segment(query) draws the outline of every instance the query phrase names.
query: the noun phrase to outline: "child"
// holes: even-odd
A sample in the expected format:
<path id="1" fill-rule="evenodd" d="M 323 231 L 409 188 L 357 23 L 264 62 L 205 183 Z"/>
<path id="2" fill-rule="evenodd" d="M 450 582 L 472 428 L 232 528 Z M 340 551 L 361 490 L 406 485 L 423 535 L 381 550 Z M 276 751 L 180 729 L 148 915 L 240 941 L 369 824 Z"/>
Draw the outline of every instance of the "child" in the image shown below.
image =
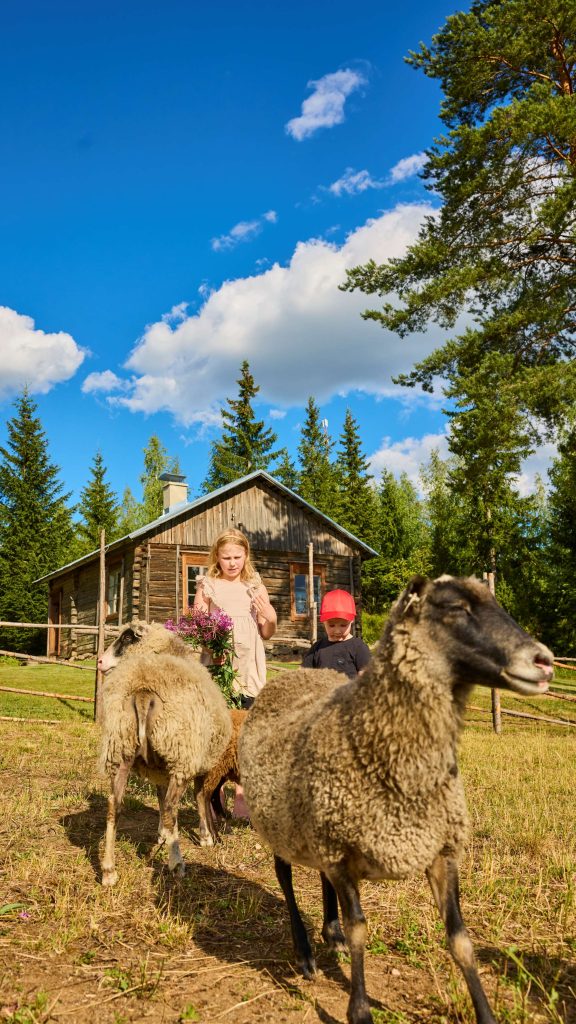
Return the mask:
<path id="1" fill-rule="evenodd" d="M 229 615 L 233 622 L 234 666 L 238 673 L 236 682 L 240 693 L 242 708 L 249 709 L 258 693 L 266 683 L 266 663 L 263 639 L 269 639 L 275 632 L 277 621 L 276 613 L 270 602 L 267 591 L 251 561 L 249 540 L 239 529 L 229 528 L 221 533 L 212 544 L 207 574 L 198 577 L 194 607 L 208 611 L 217 608 Z M 234 817 L 248 817 L 249 813 L 243 797 L 242 787 L 237 784 L 234 811 Z"/>
<path id="2" fill-rule="evenodd" d="M 346 675 L 351 679 L 355 678 L 368 663 L 370 658 L 370 650 L 361 638 L 352 636 L 352 624 L 356 616 L 356 609 L 353 596 L 345 590 L 332 590 L 325 594 L 321 604 L 320 620 L 324 625 L 327 637 L 316 641 L 302 660 L 302 666 L 309 668 L 331 668 Z"/>
<path id="3" fill-rule="evenodd" d="M 269 639 L 276 629 L 276 612 L 270 603 L 266 589 L 252 563 L 248 538 L 240 530 L 229 528 L 219 535 L 212 545 L 207 574 L 197 577 L 197 590 L 194 607 L 208 611 L 217 608 L 229 615 L 233 622 L 234 645 L 235 651 L 233 662 L 238 674 L 237 683 L 242 699 L 242 707 L 249 708 L 266 681 L 266 667 L 265 654 L 262 638 Z"/>

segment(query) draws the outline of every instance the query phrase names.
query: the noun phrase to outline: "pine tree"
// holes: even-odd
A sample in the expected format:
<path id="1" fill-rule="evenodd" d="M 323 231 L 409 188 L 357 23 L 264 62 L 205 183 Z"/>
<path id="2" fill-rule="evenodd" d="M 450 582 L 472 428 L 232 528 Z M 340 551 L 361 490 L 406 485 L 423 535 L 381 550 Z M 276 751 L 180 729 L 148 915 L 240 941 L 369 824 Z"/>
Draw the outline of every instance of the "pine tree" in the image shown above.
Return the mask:
<path id="1" fill-rule="evenodd" d="M 290 457 L 288 450 L 284 448 L 278 452 L 278 462 L 274 470 L 274 477 L 291 490 L 298 492 L 299 484 L 299 472 L 294 462 Z"/>
<path id="2" fill-rule="evenodd" d="M 378 514 L 378 534 L 375 546 L 380 553 L 379 557 L 365 561 L 362 571 L 362 587 L 365 606 L 369 612 L 384 612 L 396 598 L 411 576 L 417 573 L 428 574 L 430 567 L 429 539 L 423 504 L 409 478 L 403 473 L 398 481 L 390 471 L 384 470 L 377 492 L 379 505 Z"/>
<path id="3" fill-rule="evenodd" d="M 163 472 L 179 473 L 179 464 L 177 458 L 169 456 L 167 450 L 156 435 L 152 435 L 143 451 L 144 455 L 144 471 L 140 478 L 143 490 L 142 513 L 144 524 L 150 523 L 163 514 L 163 484 L 159 477 Z"/>
<path id="4" fill-rule="evenodd" d="M 576 306 L 574 302 L 574 269 L 576 262 L 576 62 L 574 58 L 576 6 L 564 0 L 474 0 L 469 11 L 451 15 L 430 46 L 422 45 L 407 61 L 441 83 L 444 93 L 441 114 L 446 130 L 429 151 L 423 177 L 442 203 L 437 215 L 428 217 L 406 255 L 378 266 L 373 262 L 350 271 L 345 289 L 391 297 L 381 311 L 369 310 L 363 315 L 404 336 L 434 321 L 447 331 L 458 330 L 462 313 L 468 326 L 397 381 L 431 391 L 438 379 L 447 380 L 455 392 L 490 359 L 497 392 L 502 388 L 535 434 L 563 422 L 576 395 Z"/>
<path id="5" fill-rule="evenodd" d="M 91 479 L 82 491 L 77 509 L 82 518 L 78 526 L 82 548 L 80 554 L 92 551 L 99 547 L 101 530 L 105 530 L 106 542 L 113 540 L 117 535 L 119 505 L 116 496 L 105 479 L 106 471 L 101 452 L 97 451 L 91 469 Z"/>
<path id="6" fill-rule="evenodd" d="M 338 508 L 336 517 L 339 524 L 370 546 L 377 544 L 377 529 L 378 507 L 375 491 L 370 482 L 373 478 L 368 469 L 368 459 L 363 455 L 358 423 L 347 408 L 342 433 L 340 437 L 340 450 L 336 459 L 335 468 L 338 476 L 339 490 Z"/>
<path id="7" fill-rule="evenodd" d="M 320 420 L 320 409 L 311 395 L 306 406 L 306 416 L 301 432 L 301 438 L 298 450 L 300 462 L 299 493 L 301 497 L 326 515 L 334 517 L 338 508 L 337 477 L 331 461 L 331 453 L 334 445 Z"/>
<path id="8" fill-rule="evenodd" d="M 40 622 L 46 620 L 48 591 L 46 586 L 35 584 L 35 580 L 68 561 L 73 535 L 71 512 L 67 504 L 70 495 L 62 493 L 62 484 L 58 481 L 59 468 L 50 461 L 46 436 L 36 412 L 38 408 L 25 389 L 15 404 L 16 414 L 8 423 L 8 441 L 6 447 L 0 447 L 0 618 L 6 621 Z M 44 631 L 6 629 L 0 633 L 0 645 L 6 649 L 37 652 L 44 650 L 46 639 Z"/>
<path id="9" fill-rule="evenodd" d="M 273 450 L 277 440 L 276 434 L 261 421 L 256 420 L 252 403 L 261 388 L 254 383 L 254 378 L 250 371 L 248 361 L 244 360 L 241 366 L 240 377 L 237 381 L 239 387 L 238 399 L 226 399 L 228 408 L 221 408 L 222 426 L 222 435 L 220 439 L 212 442 L 208 473 L 203 485 L 204 492 L 210 492 L 256 470 L 267 470 L 279 453 Z"/>
<path id="10" fill-rule="evenodd" d="M 576 532 L 575 521 L 576 495 L 576 432 L 574 428 L 566 433 L 559 447 L 559 453 L 549 472 L 551 487 L 548 501 L 549 521 L 549 539 L 546 552 L 545 569 L 541 576 L 540 588 L 544 582 L 547 597 L 545 613 L 543 617 L 543 634 L 558 653 L 573 657 L 576 652 Z"/>

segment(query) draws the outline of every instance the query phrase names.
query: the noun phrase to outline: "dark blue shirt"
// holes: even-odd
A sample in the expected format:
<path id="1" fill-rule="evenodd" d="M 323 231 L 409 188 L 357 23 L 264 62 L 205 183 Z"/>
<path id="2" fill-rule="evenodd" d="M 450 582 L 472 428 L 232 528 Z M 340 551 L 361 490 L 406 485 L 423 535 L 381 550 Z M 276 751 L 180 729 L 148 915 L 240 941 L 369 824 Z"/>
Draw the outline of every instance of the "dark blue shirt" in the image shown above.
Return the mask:
<path id="1" fill-rule="evenodd" d="M 353 679 L 361 669 L 367 665 L 370 659 L 370 651 L 367 645 L 358 637 L 351 637 L 347 640 L 331 642 L 326 638 L 318 640 L 302 658 L 302 667 L 309 668 L 329 668 L 345 674 L 348 678 Z"/>

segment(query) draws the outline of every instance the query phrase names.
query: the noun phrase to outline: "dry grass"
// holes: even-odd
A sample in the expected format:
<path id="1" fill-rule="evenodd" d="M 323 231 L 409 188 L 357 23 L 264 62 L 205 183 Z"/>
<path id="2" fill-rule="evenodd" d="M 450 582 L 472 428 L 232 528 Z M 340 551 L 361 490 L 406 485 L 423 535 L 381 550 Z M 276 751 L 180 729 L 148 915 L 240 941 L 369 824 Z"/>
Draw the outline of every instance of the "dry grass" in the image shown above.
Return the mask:
<path id="1" fill-rule="evenodd" d="M 181 882 L 169 877 L 155 843 L 157 810 L 150 789 L 138 780 L 131 781 L 118 841 L 119 884 L 111 892 L 99 886 L 98 851 L 104 828 L 105 790 L 95 774 L 97 736 L 95 726 L 76 717 L 53 727 L 0 722 L 0 1020 L 23 1024 L 57 1021 L 107 1023 L 200 1021 L 344 1024 L 347 999 L 347 959 L 327 953 L 318 941 L 321 910 L 319 883 L 313 872 L 297 869 L 295 880 L 302 907 L 317 942 L 319 974 L 316 983 L 306 983 L 294 972 L 287 920 L 269 855 L 250 828 L 237 822 L 216 849 L 195 846 L 196 815 L 191 805 L 184 805 L 180 823 L 189 871 Z M 472 839 L 462 866 L 462 904 L 500 1024 L 576 1023 L 576 832 L 574 801 L 575 732 L 505 719 L 503 736 L 493 736 L 487 716 L 472 712 L 464 735 L 461 760 L 473 825 Z M 461 978 L 451 964 L 426 882 L 419 879 L 404 883 L 365 885 L 362 898 L 369 926 L 367 977 L 375 1024 L 471 1024 L 474 1018 Z"/>

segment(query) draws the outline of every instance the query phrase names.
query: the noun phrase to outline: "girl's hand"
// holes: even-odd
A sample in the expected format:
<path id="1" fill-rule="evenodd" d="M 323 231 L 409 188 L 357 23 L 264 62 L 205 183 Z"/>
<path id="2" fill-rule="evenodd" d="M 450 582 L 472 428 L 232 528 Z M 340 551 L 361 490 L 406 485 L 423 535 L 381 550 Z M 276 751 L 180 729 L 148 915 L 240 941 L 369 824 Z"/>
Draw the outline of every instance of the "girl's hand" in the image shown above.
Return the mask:
<path id="1" fill-rule="evenodd" d="M 276 622 L 276 614 L 270 602 L 265 594 L 259 591 L 258 591 L 251 602 L 260 622 L 262 619 L 268 622 Z"/>

